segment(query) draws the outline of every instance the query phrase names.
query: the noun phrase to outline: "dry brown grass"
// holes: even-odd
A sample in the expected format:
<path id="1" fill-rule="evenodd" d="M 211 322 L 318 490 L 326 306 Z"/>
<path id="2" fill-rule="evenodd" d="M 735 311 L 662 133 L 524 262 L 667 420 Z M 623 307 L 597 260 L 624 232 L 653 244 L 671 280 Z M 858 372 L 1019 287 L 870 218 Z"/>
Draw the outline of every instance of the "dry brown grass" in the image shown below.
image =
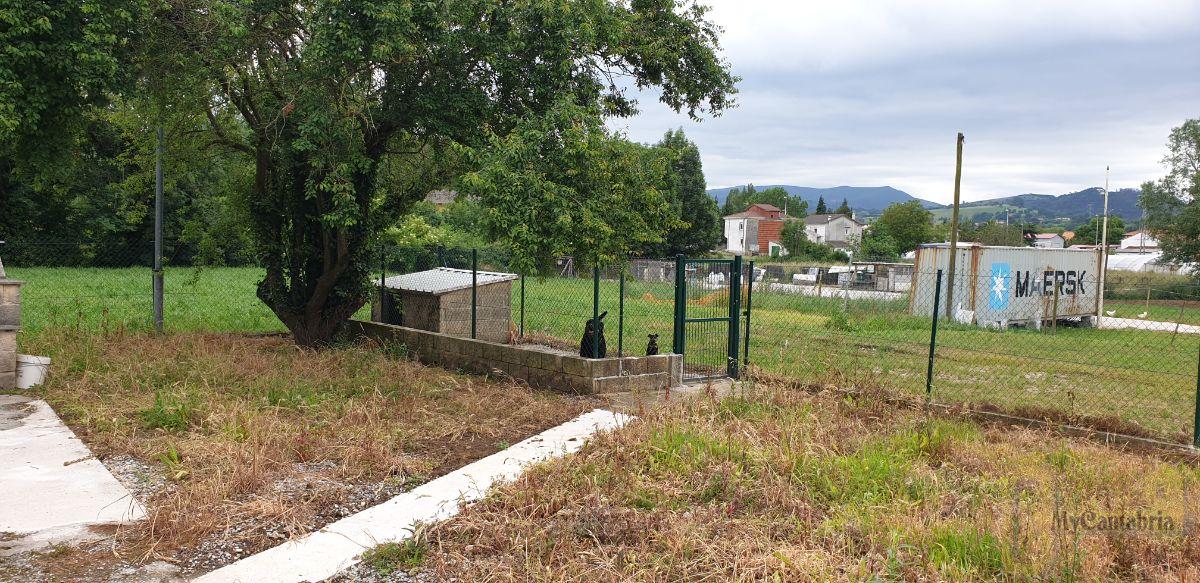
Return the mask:
<path id="1" fill-rule="evenodd" d="M 816 395 L 785 387 L 761 385 L 729 398 L 706 397 L 649 412 L 624 430 L 598 438 L 576 456 L 541 466 L 432 531 L 426 570 L 467 581 L 747 581 L 868 580 L 949 581 L 972 580 L 1195 581 L 1200 577 L 1200 535 L 1193 528 L 1198 472 L 1191 461 L 1146 455 L 1039 430 L 985 425 L 889 404 L 885 394 L 848 395 L 828 391 Z M 1054 526 L 1055 512 L 1162 516 L 1174 522 L 1174 531 L 1063 529 Z"/>
<path id="2" fill-rule="evenodd" d="M 568 419 L 596 405 L 588 400 L 532 391 L 526 387 L 443 371 L 409 361 L 398 347 L 363 344 L 315 352 L 300 350 L 283 337 L 252 337 L 223 334 L 176 334 L 160 337 L 139 334 L 79 335 L 42 333 L 27 350 L 54 357 L 52 376 L 39 392 L 101 459 L 124 454 L 147 462 L 173 479 L 148 501 L 149 519 L 120 534 L 118 552 L 130 557 L 190 562 L 189 556 L 213 544 L 239 543 L 241 555 L 281 542 L 278 538 L 302 533 L 338 517 L 331 508 L 346 504 L 356 485 L 372 484 L 385 493 L 413 486 Z"/>

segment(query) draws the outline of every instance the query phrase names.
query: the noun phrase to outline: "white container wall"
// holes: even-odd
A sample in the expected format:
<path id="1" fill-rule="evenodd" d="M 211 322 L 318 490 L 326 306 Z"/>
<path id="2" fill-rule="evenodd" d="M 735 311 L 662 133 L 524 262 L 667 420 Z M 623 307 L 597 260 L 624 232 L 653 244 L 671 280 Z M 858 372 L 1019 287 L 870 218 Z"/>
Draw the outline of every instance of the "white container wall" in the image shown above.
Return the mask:
<path id="1" fill-rule="evenodd" d="M 1097 311 L 1100 294 L 1099 283 L 1102 254 L 1099 250 L 1059 249 L 1024 247 L 992 247 L 975 244 L 960 245 L 956 250 L 956 271 L 953 284 L 953 304 L 947 313 L 947 298 L 950 286 L 949 264 L 950 250 L 947 244 L 924 245 L 917 250 L 910 304 L 913 315 L 928 316 L 932 314 L 937 270 L 944 272 L 939 311 L 965 323 L 1003 327 L 1011 323 L 1031 324 L 1035 326 L 1057 319 L 1081 319 L 1090 324 Z"/>

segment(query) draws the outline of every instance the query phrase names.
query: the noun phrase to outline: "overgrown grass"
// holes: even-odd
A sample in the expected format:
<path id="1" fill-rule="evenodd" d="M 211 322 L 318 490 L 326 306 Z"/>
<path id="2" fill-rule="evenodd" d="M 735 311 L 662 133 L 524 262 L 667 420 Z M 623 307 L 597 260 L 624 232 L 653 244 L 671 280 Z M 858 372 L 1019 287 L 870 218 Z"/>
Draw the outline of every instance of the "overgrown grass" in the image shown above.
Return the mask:
<path id="1" fill-rule="evenodd" d="M 498 450 L 498 444 L 516 442 L 595 406 L 588 400 L 538 392 L 517 385 L 446 372 L 394 357 L 395 349 L 374 344 L 348 345 L 317 352 L 298 349 L 286 337 L 251 337 L 228 334 L 175 333 L 162 336 L 117 331 L 104 334 L 52 328 L 33 336 L 31 349 L 54 358 L 49 380 L 34 393 L 47 400 L 99 458 L 131 457 L 147 464 L 170 482 L 148 500 L 148 518 L 120 534 L 117 551 L 127 558 L 160 557 L 189 564 L 197 550 L 218 540 L 238 543 L 244 555 L 334 520 L 365 491 L 392 494 Z"/>
<path id="2" fill-rule="evenodd" d="M 760 385 L 725 398 L 705 397 L 648 412 L 630 426 L 592 442 L 577 456 L 543 465 L 432 530 L 424 568 L 443 579 L 505 581 L 862 581 L 1191 580 L 1200 574 L 1200 535 L 1184 525 L 1194 511 L 1189 497 L 1200 474 L 1193 465 L 1034 430 L 985 426 L 951 417 L 927 417 L 918 409 L 896 408 L 879 392 L 848 397 Z M 1089 512 L 1096 516 L 1165 516 L 1173 519 L 1173 529 L 1071 530 L 1055 523 L 1056 512 L 1079 517 Z"/>

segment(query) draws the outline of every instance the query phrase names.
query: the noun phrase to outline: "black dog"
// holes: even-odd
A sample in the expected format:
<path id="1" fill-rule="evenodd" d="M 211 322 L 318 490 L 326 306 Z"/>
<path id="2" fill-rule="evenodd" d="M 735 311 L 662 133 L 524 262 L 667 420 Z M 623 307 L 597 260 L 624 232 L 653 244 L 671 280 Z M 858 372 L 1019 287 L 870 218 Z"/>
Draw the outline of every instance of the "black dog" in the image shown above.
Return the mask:
<path id="1" fill-rule="evenodd" d="M 607 310 L 599 315 L 597 319 L 589 319 L 586 324 L 584 333 L 580 345 L 580 356 L 587 358 L 603 358 L 606 354 L 606 342 L 604 334 L 604 325 L 603 320 L 607 314 Z"/>
<path id="2" fill-rule="evenodd" d="M 659 349 L 657 341 L 659 334 L 649 334 L 648 336 L 649 340 L 646 351 L 646 356 L 653 356 L 659 354 Z"/>

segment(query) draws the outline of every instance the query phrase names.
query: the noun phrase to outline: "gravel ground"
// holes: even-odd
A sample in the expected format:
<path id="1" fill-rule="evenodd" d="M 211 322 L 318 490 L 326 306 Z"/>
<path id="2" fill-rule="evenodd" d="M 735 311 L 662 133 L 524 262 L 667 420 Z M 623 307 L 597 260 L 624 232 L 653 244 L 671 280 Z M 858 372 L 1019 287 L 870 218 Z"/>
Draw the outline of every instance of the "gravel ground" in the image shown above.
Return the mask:
<path id="1" fill-rule="evenodd" d="M 168 481 L 161 469 L 131 456 L 125 455 L 115 455 L 101 460 L 117 480 L 128 489 L 133 496 L 145 506 L 148 500 L 156 494 L 165 489 L 174 488 L 174 484 Z"/>
<path id="2" fill-rule="evenodd" d="M 350 484 L 340 481 L 333 475 L 338 466 L 332 462 L 294 464 L 295 474 L 279 480 L 272 487 L 272 495 L 284 501 L 316 497 L 332 501 L 311 519 L 300 524 L 281 525 L 252 518 L 235 524 L 221 532 L 215 533 L 192 550 L 179 557 L 181 566 L 189 573 L 201 573 L 210 571 L 284 542 L 295 536 L 310 532 L 335 521 L 384 502 L 414 487 L 416 483 L 393 480 L 364 484 Z"/>
<path id="3" fill-rule="evenodd" d="M 429 573 L 424 572 L 408 573 L 400 571 L 396 571 L 386 575 L 381 574 L 371 567 L 360 563 L 325 581 L 324 583 L 451 583 L 457 580 L 443 580 Z"/>

